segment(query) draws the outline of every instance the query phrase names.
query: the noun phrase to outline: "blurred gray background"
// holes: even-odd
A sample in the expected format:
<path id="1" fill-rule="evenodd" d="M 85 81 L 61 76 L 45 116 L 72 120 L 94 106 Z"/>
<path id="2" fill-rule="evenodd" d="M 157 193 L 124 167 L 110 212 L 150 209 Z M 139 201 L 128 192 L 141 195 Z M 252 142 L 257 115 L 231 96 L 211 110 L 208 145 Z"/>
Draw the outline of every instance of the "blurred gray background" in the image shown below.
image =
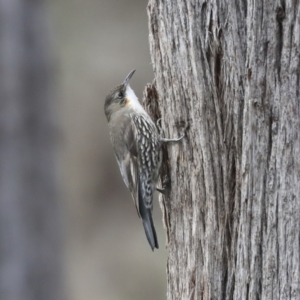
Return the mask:
<path id="1" fill-rule="evenodd" d="M 165 237 L 163 231 L 159 206 L 156 198 L 154 205 L 154 220 L 157 230 L 160 247 L 159 251 L 152 252 L 146 239 L 141 221 L 138 217 L 130 195 L 123 182 L 110 143 L 107 124 L 103 109 L 105 96 L 113 87 L 121 83 L 129 71 L 133 69 L 137 70 L 130 83 L 140 100 L 144 86 L 153 79 L 148 43 L 148 23 L 146 9 L 147 1 L 133 0 L 128 1 L 106 0 L 51 0 L 49 5 L 55 53 L 57 57 L 57 68 L 58 106 L 62 128 L 62 136 L 60 150 L 61 191 L 66 214 L 64 274 L 67 298 L 73 300 L 164 299 L 166 288 L 165 268 L 166 264 Z"/>

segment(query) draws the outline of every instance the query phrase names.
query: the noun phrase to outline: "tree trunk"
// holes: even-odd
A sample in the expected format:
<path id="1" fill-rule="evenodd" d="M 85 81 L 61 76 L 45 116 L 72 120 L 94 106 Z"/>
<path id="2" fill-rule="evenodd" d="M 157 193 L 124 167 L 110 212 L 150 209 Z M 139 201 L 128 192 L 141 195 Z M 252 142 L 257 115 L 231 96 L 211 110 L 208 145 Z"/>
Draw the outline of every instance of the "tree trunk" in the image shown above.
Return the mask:
<path id="1" fill-rule="evenodd" d="M 0 300 L 45 300 L 62 299 L 61 252 L 60 222 L 54 159 L 57 141 L 54 116 L 53 65 L 45 5 L 45 1 L 30 1 L 0 0 L 0 18 L 1 22 L 0 39 L 0 141 Z"/>
<path id="2" fill-rule="evenodd" d="M 167 299 L 300 299 L 300 167 L 299 163 L 300 155 L 300 85 L 300 1 L 250 1 L 150 0 L 148 6 L 151 56 L 155 75 L 155 86 L 148 87 L 147 103 L 153 116 L 162 118 L 162 126 L 166 137 L 177 137 L 185 130 L 185 138 L 181 143 L 168 145 L 164 152 L 163 179 L 166 174 L 170 180 L 170 191 L 161 200 L 166 228 L 168 254 L 167 271 Z M 158 94 L 157 100 L 153 95 L 156 87 Z"/>

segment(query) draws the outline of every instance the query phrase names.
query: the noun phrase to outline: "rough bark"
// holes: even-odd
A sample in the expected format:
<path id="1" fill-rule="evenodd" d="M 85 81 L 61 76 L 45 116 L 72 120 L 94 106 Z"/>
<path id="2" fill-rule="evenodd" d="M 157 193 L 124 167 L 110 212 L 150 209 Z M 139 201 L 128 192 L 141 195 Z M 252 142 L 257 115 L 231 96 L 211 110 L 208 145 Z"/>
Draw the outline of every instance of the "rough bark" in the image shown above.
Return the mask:
<path id="1" fill-rule="evenodd" d="M 55 165 L 56 136 L 57 130 L 54 117 L 53 58 L 51 51 L 47 18 L 45 7 L 45 1 L 30 1 L 0 0 L 0 18 L 1 22 L 0 35 L 0 146 L 0 299 L 7 300 L 45 300 L 62 299 L 61 253 L 61 234 Z"/>
<path id="2" fill-rule="evenodd" d="M 162 176 L 170 177 L 170 191 L 161 199 L 166 227 L 168 255 L 167 270 L 167 299 L 300 299 L 300 167 L 299 163 L 300 151 L 300 95 L 300 5 L 299 1 L 250 1 L 150 0 L 148 7 L 151 57 L 155 76 L 155 85 L 147 89 L 157 89 L 158 96 L 147 99 L 158 103 L 151 105 L 150 110 L 154 116 L 162 118 L 162 127 L 167 137 L 177 137 L 185 130 L 185 137 L 182 143 L 168 145 L 164 153 L 165 157 Z"/>

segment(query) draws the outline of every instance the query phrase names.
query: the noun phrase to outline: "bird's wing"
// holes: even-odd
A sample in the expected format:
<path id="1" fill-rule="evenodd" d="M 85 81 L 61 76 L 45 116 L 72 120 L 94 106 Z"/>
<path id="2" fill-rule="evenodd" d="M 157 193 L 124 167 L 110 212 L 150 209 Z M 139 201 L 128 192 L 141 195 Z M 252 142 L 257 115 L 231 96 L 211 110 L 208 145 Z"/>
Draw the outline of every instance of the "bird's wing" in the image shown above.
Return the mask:
<path id="1" fill-rule="evenodd" d="M 116 156 L 121 173 L 124 181 L 127 187 L 130 191 L 132 195 L 137 212 L 140 217 L 139 204 L 139 185 L 138 162 L 138 153 L 137 134 L 137 130 L 135 125 L 133 121 L 128 117 L 126 121 L 122 120 L 122 126 L 119 132 L 115 130 L 115 134 L 119 135 L 118 139 L 112 139 L 117 140 L 121 143 L 119 145 L 113 142 Z"/>

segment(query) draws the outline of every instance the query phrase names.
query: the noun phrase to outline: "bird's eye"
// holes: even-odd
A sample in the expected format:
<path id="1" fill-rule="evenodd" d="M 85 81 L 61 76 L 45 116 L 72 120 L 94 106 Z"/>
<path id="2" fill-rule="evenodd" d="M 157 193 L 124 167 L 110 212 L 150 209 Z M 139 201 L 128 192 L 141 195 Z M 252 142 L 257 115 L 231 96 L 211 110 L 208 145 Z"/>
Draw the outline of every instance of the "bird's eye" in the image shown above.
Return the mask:
<path id="1" fill-rule="evenodd" d="M 121 99 L 124 97 L 124 94 L 121 90 L 117 95 L 118 98 Z"/>

